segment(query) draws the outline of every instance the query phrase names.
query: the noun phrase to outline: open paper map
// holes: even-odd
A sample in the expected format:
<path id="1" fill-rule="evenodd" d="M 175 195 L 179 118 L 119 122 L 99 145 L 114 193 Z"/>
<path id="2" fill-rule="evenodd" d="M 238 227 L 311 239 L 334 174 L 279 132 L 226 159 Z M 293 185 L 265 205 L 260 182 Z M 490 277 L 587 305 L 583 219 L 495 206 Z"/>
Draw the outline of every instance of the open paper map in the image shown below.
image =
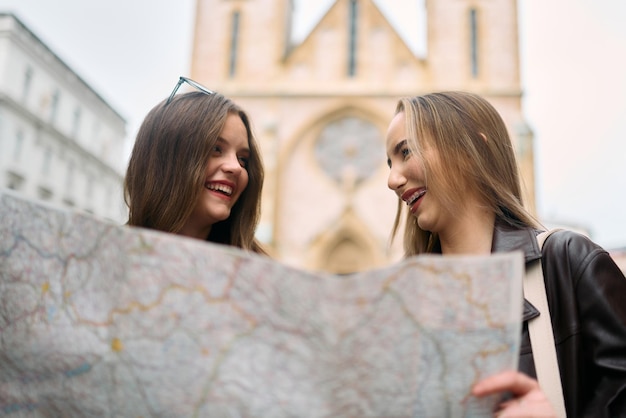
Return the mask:
<path id="1" fill-rule="evenodd" d="M 491 417 L 496 398 L 479 401 L 469 395 L 472 383 L 497 371 L 517 367 L 522 302 L 521 289 L 523 255 L 515 253 L 484 257 L 419 256 L 389 267 L 345 277 L 297 270 L 268 258 L 175 235 L 111 224 L 80 214 L 29 201 L 7 191 L 0 191 L 0 415 L 11 417 L 378 417 Z"/>

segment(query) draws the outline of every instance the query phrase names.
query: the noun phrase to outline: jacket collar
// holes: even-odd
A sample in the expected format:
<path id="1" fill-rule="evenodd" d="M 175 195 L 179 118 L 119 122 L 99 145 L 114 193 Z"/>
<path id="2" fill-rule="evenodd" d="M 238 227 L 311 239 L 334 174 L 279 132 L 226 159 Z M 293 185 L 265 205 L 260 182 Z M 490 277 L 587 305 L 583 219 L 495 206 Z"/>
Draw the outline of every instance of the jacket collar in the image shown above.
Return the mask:
<path id="1" fill-rule="evenodd" d="M 541 253 L 536 238 L 537 234 L 541 232 L 530 227 L 514 227 L 499 221 L 495 221 L 491 253 L 500 252 L 523 251 L 526 267 L 530 263 L 541 258 Z M 527 321 L 539 316 L 539 312 L 528 300 L 524 299 L 523 308 L 522 320 Z M 434 250 L 435 253 L 441 253 L 441 249 L 437 246 Z"/>
<path id="2" fill-rule="evenodd" d="M 496 222 L 494 229 L 492 244 L 492 253 L 499 252 L 523 251 L 525 261 L 526 265 L 530 262 L 541 258 L 541 253 L 536 238 L 539 231 L 529 227 L 514 227 L 500 222 Z"/>
<path id="3" fill-rule="evenodd" d="M 541 258 L 541 253 L 536 238 L 538 231 L 530 227 L 516 228 L 500 222 L 496 222 L 494 229 L 492 244 L 492 253 L 499 252 L 523 251 L 526 267 L 530 263 Z M 524 299 L 523 308 L 522 320 L 527 321 L 539 316 L 539 312 L 528 300 Z"/>

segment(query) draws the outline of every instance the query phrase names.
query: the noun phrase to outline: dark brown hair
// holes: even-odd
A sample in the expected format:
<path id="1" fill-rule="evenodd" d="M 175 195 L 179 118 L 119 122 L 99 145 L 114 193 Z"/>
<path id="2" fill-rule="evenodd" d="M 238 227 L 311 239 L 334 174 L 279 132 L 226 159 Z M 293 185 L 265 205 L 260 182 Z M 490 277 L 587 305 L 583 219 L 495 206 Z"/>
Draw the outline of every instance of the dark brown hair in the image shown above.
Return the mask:
<path id="1" fill-rule="evenodd" d="M 217 141 L 229 114 L 237 114 L 241 119 L 247 132 L 250 154 L 247 167 L 249 180 L 247 186 L 232 209 L 228 218 L 213 225 L 208 240 L 258 252 L 265 253 L 254 237 L 255 230 L 260 218 L 261 200 L 264 171 L 259 151 L 247 114 L 233 102 L 219 93 L 209 95 L 201 92 L 192 92 L 176 95 L 168 104 L 164 101 L 155 106 L 145 118 L 138 132 L 127 170 L 124 186 L 124 197 L 129 210 L 129 225 L 176 233 L 181 229 L 189 217 L 204 186 L 206 164 Z"/>

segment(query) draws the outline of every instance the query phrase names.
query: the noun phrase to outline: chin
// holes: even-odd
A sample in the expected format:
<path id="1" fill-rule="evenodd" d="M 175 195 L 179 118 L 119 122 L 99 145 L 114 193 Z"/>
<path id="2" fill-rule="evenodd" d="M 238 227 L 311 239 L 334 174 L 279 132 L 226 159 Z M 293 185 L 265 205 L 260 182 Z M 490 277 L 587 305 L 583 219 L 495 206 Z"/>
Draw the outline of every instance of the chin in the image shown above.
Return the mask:
<path id="1" fill-rule="evenodd" d="M 215 220 L 215 222 L 221 222 L 227 220 L 230 216 L 230 211 L 226 212 L 220 211 L 221 212 L 213 213 L 211 214 L 211 218 Z"/>
<path id="2" fill-rule="evenodd" d="M 417 224 L 419 227 L 421 229 L 425 231 L 433 232 L 432 230 L 434 225 L 432 224 L 434 223 L 430 222 L 422 217 L 423 218 L 417 218 Z"/>

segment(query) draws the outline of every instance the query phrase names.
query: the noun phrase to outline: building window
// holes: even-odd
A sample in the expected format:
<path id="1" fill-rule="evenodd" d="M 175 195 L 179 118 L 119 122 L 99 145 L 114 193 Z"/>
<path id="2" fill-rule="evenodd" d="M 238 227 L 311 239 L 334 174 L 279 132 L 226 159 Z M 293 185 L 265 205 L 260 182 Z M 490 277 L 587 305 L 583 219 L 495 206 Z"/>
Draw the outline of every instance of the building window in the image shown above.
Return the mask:
<path id="1" fill-rule="evenodd" d="M 13 153 L 13 160 L 18 163 L 20 159 L 22 154 L 24 139 L 24 135 L 22 131 L 18 131 L 15 137 L 15 141 Z"/>
<path id="2" fill-rule="evenodd" d="M 2 134 L 4 129 L 3 122 L 3 114 L 1 110 L 0 111 L 0 155 L 1 156 L 6 154 L 3 152 L 3 148 L 5 145 L 3 144 L 4 140 L 4 135 Z M 2 159 L 1 157 L 0 157 L 0 163 Z"/>
<path id="3" fill-rule="evenodd" d="M 471 73 L 473 78 L 477 78 L 479 73 L 478 58 L 478 33 L 477 10 L 475 9 L 471 9 L 469 14 L 470 24 L 470 43 L 471 41 L 470 49 L 471 69 Z"/>
<path id="4" fill-rule="evenodd" d="M 357 29 L 358 7 L 357 0 L 350 0 L 349 5 L 350 8 L 349 13 L 349 20 L 348 49 L 348 76 L 353 78 L 356 74 L 356 59 L 357 37 Z"/>
<path id="5" fill-rule="evenodd" d="M 72 135 L 75 139 L 78 135 L 79 129 L 80 128 L 81 110 L 78 106 L 74 111 L 73 120 L 72 131 Z"/>
<path id="6" fill-rule="evenodd" d="M 88 201 L 92 199 L 93 197 L 94 182 L 94 178 L 91 174 L 87 174 L 86 178 L 85 187 L 85 191 L 84 195 Z"/>
<path id="7" fill-rule="evenodd" d="M 70 160 L 67 167 L 65 183 L 65 187 L 67 194 L 71 194 L 74 183 L 74 176 L 75 168 L 74 163 Z"/>
<path id="8" fill-rule="evenodd" d="M 53 94 L 52 97 L 50 111 L 50 116 L 49 120 L 52 124 L 53 123 L 55 122 L 58 110 L 60 96 L 60 92 L 57 88 Z"/>
<path id="9" fill-rule="evenodd" d="M 22 187 L 24 183 L 24 178 L 21 176 L 15 173 L 11 172 L 7 172 L 7 188 L 18 191 L 21 190 Z"/>
<path id="10" fill-rule="evenodd" d="M 230 52 L 229 75 L 231 78 L 235 76 L 236 72 L 239 37 L 239 33 L 240 15 L 239 11 L 235 11 L 232 16 L 232 22 L 231 45 Z"/>
<path id="11" fill-rule="evenodd" d="M 74 162 L 70 160 L 68 163 L 67 168 L 65 182 L 65 188 L 63 202 L 64 205 L 71 207 L 75 206 L 74 197 L 73 199 L 74 192 L 73 188 L 75 183 L 74 176 L 75 178 L 75 166 Z"/>
<path id="12" fill-rule="evenodd" d="M 44 200 L 51 200 L 53 194 L 51 190 L 45 187 L 41 186 L 38 189 L 38 195 L 39 199 Z"/>
<path id="13" fill-rule="evenodd" d="M 50 174 L 51 170 L 52 156 L 52 151 L 51 147 L 47 147 L 44 152 L 42 167 L 41 174 L 46 175 Z"/>
<path id="14" fill-rule="evenodd" d="M 384 144 L 381 140 L 381 136 L 377 127 L 365 120 L 354 117 L 346 117 L 330 123 L 322 130 L 315 144 L 315 158 L 320 167 L 329 177 L 333 179 L 348 192 L 353 191 L 355 186 L 370 178 L 380 165 L 380 155 L 384 155 Z"/>
<path id="15" fill-rule="evenodd" d="M 31 67 L 27 67 L 24 74 L 23 84 L 22 97 L 22 101 L 26 101 L 30 92 L 31 87 L 32 83 L 33 74 L 33 70 Z"/>
<path id="16" fill-rule="evenodd" d="M 93 207 L 95 207 L 94 197 L 94 193 L 95 181 L 94 176 L 90 174 L 86 174 L 85 183 L 85 188 L 84 199 L 82 204 L 85 211 L 89 213 L 93 214 Z"/>

